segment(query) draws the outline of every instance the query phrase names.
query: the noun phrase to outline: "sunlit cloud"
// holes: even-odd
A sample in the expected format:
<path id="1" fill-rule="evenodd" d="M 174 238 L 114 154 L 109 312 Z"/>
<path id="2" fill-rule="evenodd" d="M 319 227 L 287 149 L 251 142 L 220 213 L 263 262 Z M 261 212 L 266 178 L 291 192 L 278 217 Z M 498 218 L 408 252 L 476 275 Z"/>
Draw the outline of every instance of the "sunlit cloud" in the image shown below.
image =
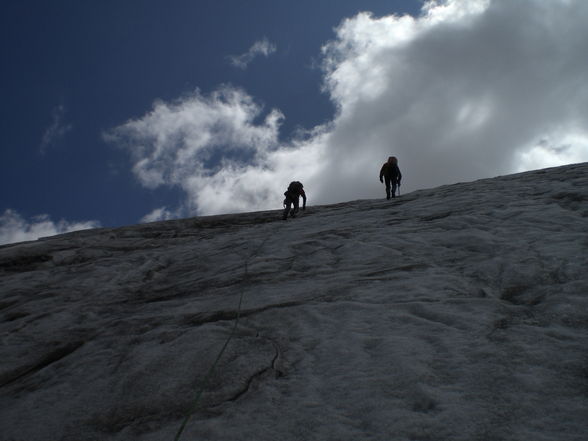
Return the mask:
<path id="1" fill-rule="evenodd" d="M 279 192 L 276 188 L 276 172 L 286 165 L 284 158 L 289 156 L 287 149 L 281 149 L 278 143 L 278 130 L 284 115 L 275 109 L 264 113 L 263 108 L 242 90 L 226 86 L 206 96 L 197 91 L 173 103 L 155 102 L 151 112 L 141 118 L 132 120 L 106 133 L 105 138 L 128 149 L 133 162 L 133 171 L 138 180 L 147 188 L 166 186 L 182 188 L 186 195 L 184 206 L 176 213 L 185 215 L 199 213 L 209 214 L 222 212 L 227 210 L 244 211 L 261 207 L 274 200 Z M 294 146 L 290 151 L 290 156 L 299 150 Z"/>
<path id="2" fill-rule="evenodd" d="M 552 167 L 573 163 L 584 162 L 588 160 L 588 133 L 576 132 L 570 135 L 568 134 L 559 134 L 553 137 L 558 143 L 553 143 L 549 136 L 541 139 L 537 142 L 527 148 L 520 151 L 517 163 L 519 167 L 514 171 L 522 171 Z"/>
<path id="3" fill-rule="evenodd" d="M 176 186 L 185 193 L 183 205 L 170 211 L 178 216 L 279 208 L 289 180 L 303 181 L 311 203 L 326 203 L 385 196 L 377 174 L 388 155 L 398 156 L 405 191 L 488 177 L 534 168 L 588 160 L 586 121 L 588 117 L 588 88 L 584 86 L 588 63 L 586 56 L 588 3 L 577 0 L 518 0 L 449 0 L 424 3 L 421 15 L 376 17 L 364 12 L 343 21 L 322 49 L 323 87 L 337 109 L 331 121 L 284 143 L 278 130 L 285 116 L 277 109 L 266 110 L 242 89 L 224 86 L 208 95 L 197 92 L 171 103 L 156 102 L 151 111 L 108 132 L 107 139 L 126 147 L 131 154 L 134 174 L 145 187 Z"/>
<path id="4" fill-rule="evenodd" d="M 570 144 L 566 151 L 552 151 L 550 159 L 559 164 L 571 159 L 587 161 L 583 126 L 588 108 L 588 89 L 581 86 L 588 64 L 581 41 L 588 41 L 588 30 L 582 23 L 588 15 L 588 4 L 577 1 L 450 0 L 443 2 L 427 2 L 420 17 L 375 17 L 365 12 L 344 21 L 337 30 L 337 38 L 324 45 L 325 87 L 340 111 L 334 120 L 333 141 L 328 150 L 340 160 L 352 163 L 365 157 L 367 150 L 373 158 L 384 158 L 391 154 L 398 155 L 408 189 L 492 176 L 519 170 L 522 165 L 545 164 L 546 155 L 532 147 L 540 137 L 548 136 L 554 144 Z M 363 196 L 371 186 L 372 175 L 359 171 L 352 174 L 359 195 Z M 538 154 L 543 160 L 532 160 Z"/>
<path id="5" fill-rule="evenodd" d="M 31 220 L 27 220 L 13 210 L 7 209 L 0 217 L 0 244 L 6 244 L 24 241 L 31 241 L 42 237 L 46 237 L 69 232 L 87 229 L 96 228 L 100 226 L 99 222 L 95 221 L 73 222 L 69 222 L 62 220 L 55 222 L 50 219 L 48 215 L 41 215 L 33 217 Z"/>
<path id="6" fill-rule="evenodd" d="M 143 217 L 140 221 L 141 223 L 145 223 L 161 221 L 169 220 L 178 217 L 178 216 L 169 210 L 165 207 L 162 207 L 155 209 L 151 212 Z"/>

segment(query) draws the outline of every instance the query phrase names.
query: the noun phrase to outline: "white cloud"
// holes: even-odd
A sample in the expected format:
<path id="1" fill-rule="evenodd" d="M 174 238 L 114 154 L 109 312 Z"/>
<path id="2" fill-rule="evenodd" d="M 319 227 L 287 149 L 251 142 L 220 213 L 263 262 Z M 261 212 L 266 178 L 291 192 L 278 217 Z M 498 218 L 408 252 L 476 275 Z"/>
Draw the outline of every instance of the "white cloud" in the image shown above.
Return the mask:
<path id="1" fill-rule="evenodd" d="M 573 163 L 583 162 L 588 160 L 588 132 L 583 133 L 565 134 L 556 134 L 553 138 L 557 140 L 557 144 L 552 143 L 551 136 L 547 136 L 527 148 L 520 151 L 516 171 L 522 171 L 552 167 Z"/>
<path id="2" fill-rule="evenodd" d="M 311 129 L 305 137 L 286 144 L 279 142 L 279 126 L 283 116 L 277 109 L 266 113 L 243 91 L 225 86 L 207 97 L 197 93 L 170 104 L 158 102 L 148 114 L 114 129 L 109 137 L 127 146 L 133 155 L 134 173 L 145 186 L 176 185 L 186 192 L 183 214 L 208 214 L 280 207 L 284 188 L 293 179 L 302 180 L 313 204 L 383 196 L 383 188 L 377 179 L 380 166 L 390 154 L 398 157 L 405 191 L 551 165 L 588 160 L 588 89 L 585 85 L 588 44 L 588 2 L 565 0 L 449 0 L 425 3 L 421 15 L 376 17 L 363 12 L 340 23 L 334 39 L 323 46 L 324 87 L 338 110 L 331 123 Z"/>
<path id="3" fill-rule="evenodd" d="M 58 142 L 74 127 L 70 124 L 65 122 L 65 108 L 62 104 L 54 108 L 52 112 L 52 123 L 45 131 L 41 140 L 40 149 L 41 153 L 45 153 L 48 147 Z"/>
<path id="4" fill-rule="evenodd" d="M 62 220 L 54 223 L 47 214 L 34 217 L 31 221 L 27 221 L 23 217 L 13 210 L 7 209 L 0 218 L 0 244 L 6 244 L 18 242 L 35 240 L 41 237 L 46 237 L 69 232 L 99 227 L 101 225 L 96 221 L 76 222 L 72 223 Z"/>
<path id="5" fill-rule="evenodd" d="M 151 112 L 139 119 L 132 120 L 104 134 L 106 139 L 124 146 L 131 152 L 134 174 L 146 188 L 155 188 L 162 185 L 181 187 L 187 194 L 184 206 L 178 211 L 178 215 L 200 213 L 212 214 L 227 211 L 246 211 L 266 205 L 280 193 L 275 186 L 275 175 L 289 155 L 287 150 L 278 150 L 278 128 L 284 116 L 277 110 L 272 110 L 262 116 L 262 108 L 242 90 L 225 86 L 206 97 L 197 91 L 173 103 L 155 102 Z"/>
<path id="6" fill-rule="evenodd" d="M 225 166 L 230 163 L 233 157 L 237 160 L 240 155 L 255 157 L 264 153 L 269 148 L 276 145 L 279 125 L 283 115 L 277 111 L 270 112 L 261 125 L 254 125 L 253 120 L 260 114 L 261 109 L 252 99 L 241 90 L 229 87 L 224 87 L 208 96 L 204 96 L 197 91 L 173 103 L 155 102 L 152 111 L 140 119 L 131 120 L 109 132 L 105 136 L 107 140 L 115 141 L 127 146 L 131 152 L 134 160 L 133 170 L 141 182 L 148 188 L 154 188 L 162 184 L 181 185 L 190 177 L 205 170 L 205 163 L 218 154 L 226 159 Z"/>
<path id="7" fill-rule="evenodd" d="M 236 67 L 243 69 L 246 69 L 248 66 L 256 57 L 261 55 L 267 57 L 276 51 L 277 49 L 276 45 L 270 42 L 266 37 L 261 40 L 257 41 L 250 47 L 248 51 L 240 55 L 233 55 L 227 57 L 231 64 Z"/>
<path id="8" fill-rule="evenodd" d="M 140 222 L 143 223 L 155 222 L 159 221 L 163 221 L 177 218 L 179 217 L 165 207 L 161 207 L 156 209 L 151 212 L 143 217 Z"/>
<path id="9" fill-rule="evenodd" d="M 569 159 L 588 160 L 583 146 L 586 142 L 584 126 L 588 109 L 588 88 L 583 86 L 588 59 L 582 55 L 588 48 L 588 28 L 583 24 L 588 16 L 588 3 L 579 1 L 565 1 L 451 0 L 446 2 L 426 3 L 421 17 L 373 17 L 365 12 L 343 22 L 337 31 L 337 38 L 324 46 L 325 66 L 325 87 L 339 108 L 328 152 L 352 164 L 369 152 L 376 168 L 390 153 L 398 156 L 408 185 L 412 187 L 431 187 L 441 184 L 490 176 L 518 170 L 521 164 L 521 153 L 527 152 L 526 165 L 533 164 L 531 157 L 539 153 L 528 148 L 541 137 L 549 136 L 555 144 L 561 143 L 562 137 L 572 140 L 568 152 L 554 152 L 551 159 L 560 163 Z M 360 189 L 370 190 L 372 174 L 359 170 L 351 178 Z"/>

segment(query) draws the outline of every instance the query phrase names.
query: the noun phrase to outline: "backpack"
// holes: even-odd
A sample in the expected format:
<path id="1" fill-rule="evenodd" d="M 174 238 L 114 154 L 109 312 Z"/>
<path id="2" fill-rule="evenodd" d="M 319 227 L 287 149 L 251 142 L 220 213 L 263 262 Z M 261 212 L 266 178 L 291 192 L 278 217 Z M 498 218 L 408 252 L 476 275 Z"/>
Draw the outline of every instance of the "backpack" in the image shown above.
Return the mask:
<path id="1" fill-rule="evenodd" d="M 283 194 L 286 195 L 290 194 L 294 196 L 299 196 L 303 188 L 303 185 L 298 181 L 294 181 L 289 184 L 287 191 Z"/>

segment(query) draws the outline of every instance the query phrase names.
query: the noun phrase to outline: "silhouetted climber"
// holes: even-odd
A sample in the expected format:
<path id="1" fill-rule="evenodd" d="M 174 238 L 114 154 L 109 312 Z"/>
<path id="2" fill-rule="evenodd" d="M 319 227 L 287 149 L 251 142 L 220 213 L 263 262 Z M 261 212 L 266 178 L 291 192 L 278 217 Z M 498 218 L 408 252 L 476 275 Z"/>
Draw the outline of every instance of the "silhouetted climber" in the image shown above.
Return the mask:
<path id="1" fill-rule="evenodd" d="M 291 215 L 291 217 L 295 217 L 297 212 L 299 211 L 299 197 L 302 196 L 303 202 L 302 210 L 305 210 L 306 202 L 306 196 L 303 188 L 303 184 L 298 181 L 294 181 L 289 184 L 287 191 L 283 194 L 287 197 L 284 200 L 284 205 L 283 220 L 287 219 L 289 212 Z M 291 209 L 292 204 L 293 208 Z"/>
<path id="2" fill-rule="evenodd" d="M 397 186 L 400 187 L 402 175 L 399 169 L 398 164 L 397 158 L 393 156 L 390 156 L 387 162 L 383 164 L 379 176 L 380 182 L 384 182 L 383 178 L 385 179 L 386 191 L 387 199 L 394 198 L 395 196 Z"/>

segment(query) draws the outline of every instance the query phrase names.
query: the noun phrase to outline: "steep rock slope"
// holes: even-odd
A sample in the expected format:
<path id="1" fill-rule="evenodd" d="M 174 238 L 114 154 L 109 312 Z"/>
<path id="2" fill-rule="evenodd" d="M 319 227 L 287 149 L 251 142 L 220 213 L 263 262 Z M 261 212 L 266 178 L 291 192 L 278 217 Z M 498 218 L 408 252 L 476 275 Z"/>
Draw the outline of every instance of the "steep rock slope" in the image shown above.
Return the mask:
<path id="1" fill-rule="evenodd" d="M 9 441 L 64 440 L 173 440 L 184 418 L 191 414 L 180 439 L 233 440 L 585 440 L 588 423 L 588 164 L 580 164 L 413 192 L 394 200 L 366 200 L 309 208 L 299 218 L 283 222 L 276 211 L 185 219 L 120 228 L 83 231 L 0 248 L 0 439 Z M 196 403 L 195 398 L 223 345 L 232 337 Z"/>

